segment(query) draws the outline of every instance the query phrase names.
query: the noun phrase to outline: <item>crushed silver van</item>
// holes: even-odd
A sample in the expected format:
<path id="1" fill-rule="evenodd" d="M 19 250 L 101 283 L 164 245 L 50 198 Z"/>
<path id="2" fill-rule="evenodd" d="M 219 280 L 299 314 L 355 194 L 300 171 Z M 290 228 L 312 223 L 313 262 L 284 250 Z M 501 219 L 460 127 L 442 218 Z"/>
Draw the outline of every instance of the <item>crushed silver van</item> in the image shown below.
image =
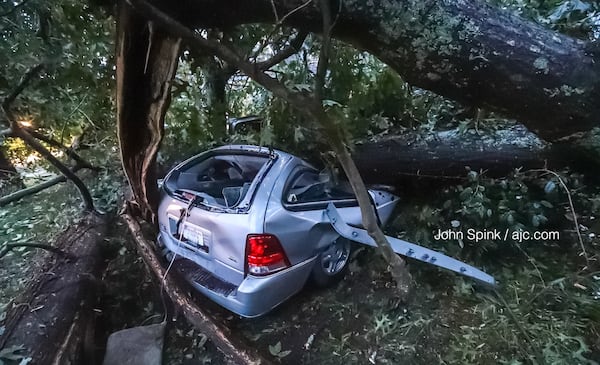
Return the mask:
<path id="1" fill-rule="evenodd" d="M 352 241 L 374 246 L 374 243 L 364 230 L 360 229 L 361 214 L 349 184 L 319 171 L 302 159 L 284 152 L 263 147 L 242 145 L 228 145 L 208 151 L 184 161 L 167 174 L 161 186 L 161 200 L 158 213 L 159 229 L 158 243 L 171 266 L 180 271 L 195 288 L 222 306 L 243 317 L 255 317 L 266 313 L 302 289 L 309 279 L 318 286 L 328 286 L 342 278 L 349 261 Z M 459 261 L 423 247 L 388 236 L 395 252 L 492 284 L 495 280 L 483 272 Z M 369 190 L 380 224 L 386 224 L 399 200 L 397 196 L 382 188 Z"/>
<path id="2" fill-rule="evenodd" d="M 300 290 L 310 278 L 317 285 L 328 286 L 341 278 L 348 263 L 351 245 L 349 240 L 339 237 L 323 214 L 328 202 L 334 202 L 349 223 L 360 224 L 361 215 L 349 185 L 343 183 L 335 184 L 330 177 L 321 173 L 305 161 L 284 152 L 253 146 L 232 145 L 217 148 L 188 159 L 172 170 L 163 180 L 159 210 L 159 245 L 166 248 L 167 256 L 198 290 L 226 308 L 245 317 L 258 316 L 267 312 Z M 370 190 L 382 224 L 387 221 L 399 198 L 385 190 Z"/>

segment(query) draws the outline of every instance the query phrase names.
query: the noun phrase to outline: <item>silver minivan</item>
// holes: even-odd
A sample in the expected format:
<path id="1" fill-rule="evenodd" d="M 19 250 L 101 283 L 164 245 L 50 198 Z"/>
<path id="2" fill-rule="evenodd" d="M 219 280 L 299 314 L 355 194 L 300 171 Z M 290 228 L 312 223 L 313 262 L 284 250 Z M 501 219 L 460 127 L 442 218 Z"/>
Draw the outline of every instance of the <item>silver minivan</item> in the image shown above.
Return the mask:
<path id="1" fill-rule="evenodd" d="M 158 242 L 171 266 L 179 270 L 196 289 L 230 311 L 245 317 L 255 317 L 266 313 L 302 289 L 309 280 L 319 286 L 329 286 L 342 279 L 349 261 L 352 242 L 336 233 L 325 213 L 325 208 L 332 202 L 348 224 L 358 226 L 361 221 L 360 211 L 348 183 L 316 169 L 308 163 L 288 153 L 263 147 L 242 145 L 230 145 L 214 149 L 188 159 L 170 171 L 163 181 L 158 217 L 160 230 Z M 369 190 L 381 224 L 386 224 L 399 198 L 386 190 Z"/>

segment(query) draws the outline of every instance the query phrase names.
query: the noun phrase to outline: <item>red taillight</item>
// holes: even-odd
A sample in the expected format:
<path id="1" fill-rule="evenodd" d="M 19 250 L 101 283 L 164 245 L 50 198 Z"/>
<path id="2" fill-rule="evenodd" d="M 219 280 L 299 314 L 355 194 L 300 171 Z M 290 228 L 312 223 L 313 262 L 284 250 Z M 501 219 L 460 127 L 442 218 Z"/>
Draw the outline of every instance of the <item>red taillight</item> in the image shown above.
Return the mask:
<path id="1" fill-rule="evenodd" d="M 288 259 L 279 241 L 276 236 L 269 234 L 251 234 L 247 236 L 246 247 L 246 263 L 247 273 L 254 275 L 267 275 L 284 269 L 290 266 Z"/>

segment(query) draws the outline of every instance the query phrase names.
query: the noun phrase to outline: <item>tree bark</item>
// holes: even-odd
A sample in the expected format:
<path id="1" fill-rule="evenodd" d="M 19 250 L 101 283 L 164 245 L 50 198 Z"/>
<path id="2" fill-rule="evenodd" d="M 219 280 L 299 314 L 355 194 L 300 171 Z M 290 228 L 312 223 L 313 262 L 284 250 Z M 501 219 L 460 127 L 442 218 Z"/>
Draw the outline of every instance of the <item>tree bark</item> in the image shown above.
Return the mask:
<path id="1" fill-rule="evenodd" d="M 468 1 L 412 0 L 345 0 L 336 21 L 333 36 L 343 40 L 362 50 L 367 50 L 394 69 L 409 83 L 464 103 L 484 107 L 517 119 L 544 139 L 557 140 L 599 126 L 600 104 L 596 102 L 600 93 L 600 68 L 594 61 L 596 46 L 555 32 L 488 4 L 481 0 Z M 176 4 L 162 0 L 154 2 L 163 10 L 189 25 L 201 27 L 228 27 L 244 23 L 267 22 L 272 23 L 286 15 L 285 24 L 305 30 L 321 32 L 322 19 L 318 7 L 301 0 L 257 0 L 252 2 L 236 0 L 190 0 Z M 273 14 L 273 6 L 277 9 L 278 17 Z"/>
<path id="2" fill-rule="evenodd" d="M 120 2 L 118 19 L 117 50 L 117 119 L 120 148 L 123 166 L 141 213 L 146 220 L 154 222 L 158 203 L 158 191 L 156 185 L 155 163 L 158 150 L 164 134 L 164 117 L 170 102 L 172 81 L 177 67 L 181 41 L 165 32 L 134 12 L 125 2 Z"/>
<path id="3" fill-rule="evenodd" d="M 360 142 L 354 147 L 353 156 L 360 171 L 367 183 L 398 185 L 408 180 L 418 178 L 432 180 L 461 180 L 467 177 L 467 167 L 476 172 L 484 171 L 486 177 L 495 178 L 508 175 L 515 169 L 520 168 L 524 170 L 545 168 L 558 169 L 568 166 L 593 178 L 600 165 L 597 160 L 585 147 L 577 144 L 553 144 L 545 143 L 519 125 L 506 129 L 498 130 L 493 133 L 470 133 L 462 134 L 455 130 L 427 133 L 408 132 L 401 135 L 392 135 L 376 140 Z"/>
<path id="4" fill-rule="evenodd" d="M 106 229 L 106 218 L 90 214 L 81 222 L 67 230 L 56 239 L 56 249 L 61 250 L 65 255 L 54 255 L 46 260 L 45 264 L 39 267 L 23 294 L 13 301 L 2 324 L 6 329 L 0 337 L 0 348 L 23 345 L 25 357 L 31 357 L 31 364 L 72 364 L 91 363 L 84 350 L 87 331 L 93 330 L 95 301 L 97 297 L 96 284 L 100 280 L 103 263 L 101 252 L 101 245 Z"/>
<path id="5" fill-rule="evenodd" d="M 213 56 L 200 55 L 199 50 L 192 50 L 191 52 L 194 57 L 192 64 L 195 67 L 201 68 L 205 78 L 205 92 L 207 103 L 207 109 L 208 123 L 212 134 L 215 141 L 223 141 L 226 136 L 226 113 L 228 109 L 228 104 L 226 96 L 226 89 L 227 83 L 236 70 L 228 65 L 219 63 Z"/>

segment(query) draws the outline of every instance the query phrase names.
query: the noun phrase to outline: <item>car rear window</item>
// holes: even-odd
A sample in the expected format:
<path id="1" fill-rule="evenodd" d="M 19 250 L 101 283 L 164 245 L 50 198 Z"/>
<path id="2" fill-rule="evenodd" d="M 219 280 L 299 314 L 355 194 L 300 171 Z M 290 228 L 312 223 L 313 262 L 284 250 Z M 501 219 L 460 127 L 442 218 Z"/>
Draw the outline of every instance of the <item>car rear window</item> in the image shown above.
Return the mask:
<path id="1" fill-rule="evenodd" d="M 198 161 L 193 161 L 171 174 L 166 183 L 168 190 L 175 191 L 190 191 L 203 193 L 213 198 L 212 202 L 224 207 L 229 208 L 237 206 L 244 198 L 261 168 L 269 161 L 269 157 L 262 155 L 232 154 L 217 154 Z"/>

